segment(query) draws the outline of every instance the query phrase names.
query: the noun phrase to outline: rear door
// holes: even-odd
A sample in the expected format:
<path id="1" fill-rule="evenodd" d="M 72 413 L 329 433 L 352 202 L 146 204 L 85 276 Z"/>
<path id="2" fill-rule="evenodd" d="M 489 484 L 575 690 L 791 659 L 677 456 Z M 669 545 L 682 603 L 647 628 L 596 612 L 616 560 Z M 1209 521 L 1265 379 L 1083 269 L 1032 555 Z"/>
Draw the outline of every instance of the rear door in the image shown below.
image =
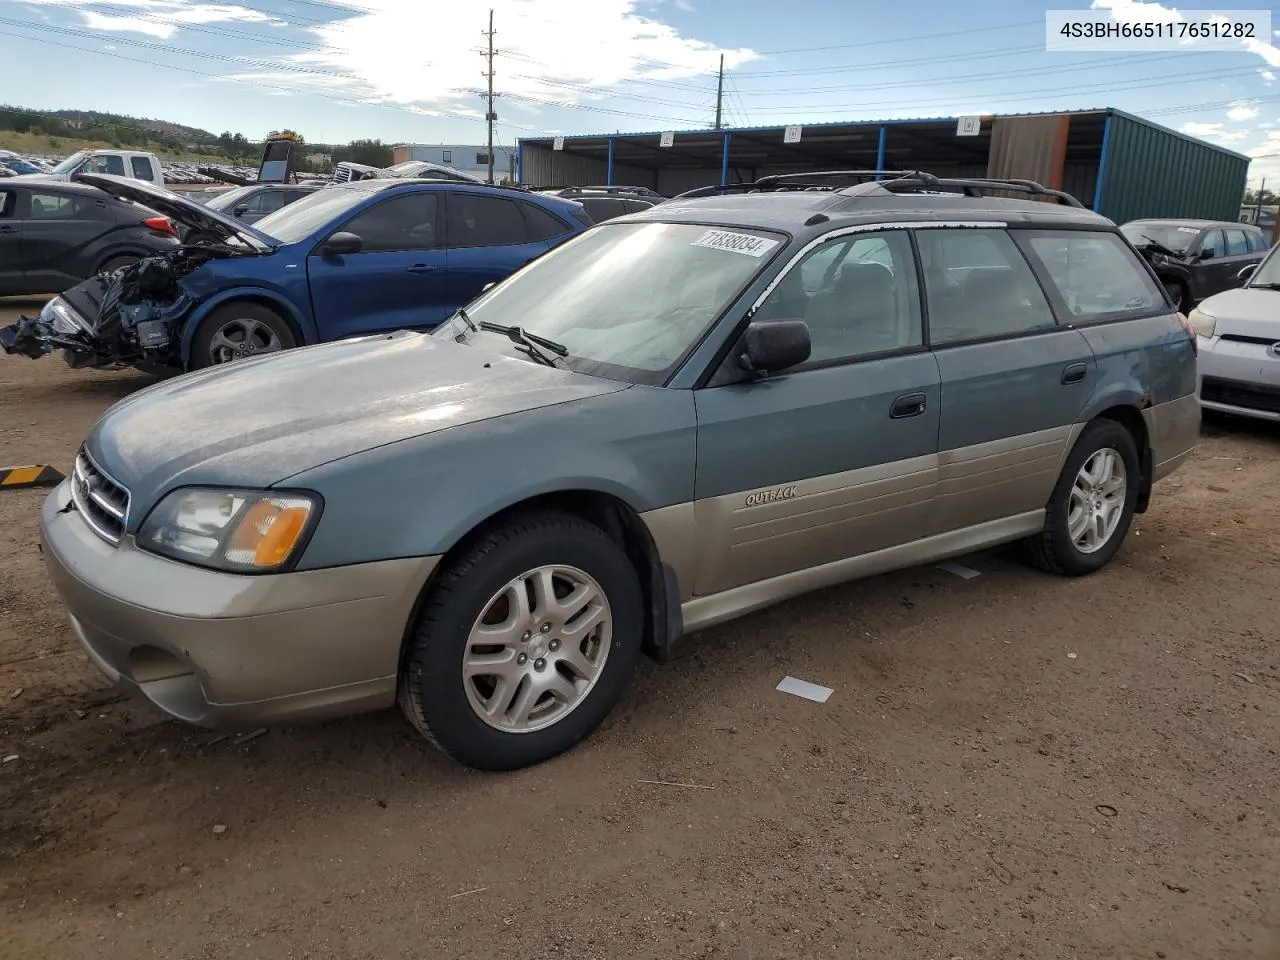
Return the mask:
<path id="1" fill-rule="evenodd" d="M 553 245 L 537 227 L 536 212 L 527 215 L 524 209 L 533 205 L 507 197 L 452 188 L 447 193 L 446 241 L 448 250 L 447 300 L 453 309 L 464 306 L 480 294 L 487 285 L 502 280 Z"/>
<path id="2" fill-rule="evenodd" d="M 1240 282 L 1237 276 L 1240 270 L 1251 264 L 1258 264 L 1263 255 L 1254 251 L 1249 242 L 1249 235 L 1243 227 L 1226 227 L 1224 231 L 1226 251 L 1223 261 L 1224 268 L 1223 289 L 1231 289 L 1239 286 Z"/>
<path id="3" fill-rule="evenodd" d="M 24 292 L 24 268 L 21 243 L 22 231 L 22 222 L 15 216 L 20 190 L 0 187 L 0 295 L 16 295 Z"/>
<path id="4" fill-rule="evenodd" d="M 99 253 L 98 240 L 116 228 L 116 220 L 106 197 L 68 191 L 64 193 L 52 186 L 25 190 L 26 210 L 20 209 L 23 257 L 27 284 L 31 289 L 46 292 L 60 292 L 92 274 L 100 264 L 93 262 Z"/>
<path id="5" fill-rule="evenodd" d="M 1032 268 L 1009 232 L 1003 229 L 934 228 L 915 231 L 925 278 L 930 342 L 941 376 L 937 507 L 931 532 L 939 534 L 1029 514 L 1044 507 L 1053 488 L 1071 433 L 1096 381 L 1096 365 L 1089 345 L 1078 331 L 1059 325 Z"/>
<path id="6" fill-rule="evenodd" d="M 435 326 L 450 314 L 446 290 L 446 254 L 442 240 L 440 192 L 426 190 L 412 193 L 397 191 L 391 196 L 380 199 L 330 232 L 352 232 L 363 239 L 360 253 L 337 255 L 324 253 L 322 240 L 306 261 L 313 308 L 321 340 L 332 340 L 369 333 Z"/>

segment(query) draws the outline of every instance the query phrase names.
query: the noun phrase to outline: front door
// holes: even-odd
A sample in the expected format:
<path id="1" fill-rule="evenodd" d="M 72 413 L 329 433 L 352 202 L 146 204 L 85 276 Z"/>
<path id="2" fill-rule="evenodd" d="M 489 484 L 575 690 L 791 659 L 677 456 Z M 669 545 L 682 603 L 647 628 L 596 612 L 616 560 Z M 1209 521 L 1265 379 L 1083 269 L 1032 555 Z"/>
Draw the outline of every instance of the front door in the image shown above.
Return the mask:
<path id="1" fill-rule="evenodd" d="M 449 253 L 448 300 L 453 309 L 464 306 L 479 295 L 488 285 L 502 280 L 549 248 L 550 243 L 537 232 L 532 216 L 526 216 L 524 209 L 531 205 L 510 198 L 486 195 L 461 189 L 451 189 L 447 196 L 447 244 Z"/>
<path id="2" fill-rule="evenodd" d="M 307 266 L 313 307 L 321 340 L 330 340 L 407 328 L 430 328 L 450 315 L 446 291 L 447 258 L 442 239 L 439 192 L 422 191 L 396 194 L 376 202 L 333 231 L 355 233 L 364 245 L 359 253 L 334 255 L 325 253 L 323 240 L 308 258 Z"/>
<path id="3" fill-rule="evenodd" d="M 909 236 L 903 230 L 835 237 L 816 248 L 784 277 L 753 319 L 804 318 L 810 327 L 812 350 L 809 362 L 766 380 L 709 387 L 695 392 L 698 428 L 695 492 L 698 560 L 692 583 L 695 595 L 705 595 L 909 542 L 927 533 L 937 476 L 940 381 L 937 363 L 924 346 L 917 280 Z"/>
<path id="4" fill-rule="evenodd" d="M 1198 244 L 1198 257 L 1192 268 L 1194 278 L 1192 296 L 1198 302 L 1227 288 L 1230 266 L 1226 258 L 1226 245 L 1223 229 L 1215 227 L 1203 235 Z M 1184 305 L 1184 313 L 1188 310 L 1190 305 Z"/>

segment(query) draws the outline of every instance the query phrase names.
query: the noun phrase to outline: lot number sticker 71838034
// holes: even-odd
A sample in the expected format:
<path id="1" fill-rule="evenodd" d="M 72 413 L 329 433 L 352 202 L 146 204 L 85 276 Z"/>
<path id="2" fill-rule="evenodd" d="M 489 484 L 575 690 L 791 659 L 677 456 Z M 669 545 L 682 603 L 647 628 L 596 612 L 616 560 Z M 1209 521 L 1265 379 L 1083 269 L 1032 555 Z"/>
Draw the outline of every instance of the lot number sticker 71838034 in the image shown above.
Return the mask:
<path id="1" fill-rule="evenodd" d="M 778 245 L 780 241 L 751 235 L 712 229 L 704 232 L 690 245 L 729 251 L 757 258 L 761 257 Z"/>

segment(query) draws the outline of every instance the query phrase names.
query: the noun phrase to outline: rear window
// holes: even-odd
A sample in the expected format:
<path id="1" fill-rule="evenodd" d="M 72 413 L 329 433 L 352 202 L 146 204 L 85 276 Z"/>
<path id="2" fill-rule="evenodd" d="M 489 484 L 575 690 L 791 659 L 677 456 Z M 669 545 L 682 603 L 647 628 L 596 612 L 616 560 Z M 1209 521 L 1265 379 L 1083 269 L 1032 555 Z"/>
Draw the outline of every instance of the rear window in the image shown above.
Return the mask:
<path id="1" fill-rule="evenodd" d="M 1141 261 L 1118 235 L 1105 232 L 1079 231 L 1017 231 L 1024 247 L 1041 265 L 1050 285 L 1050 294 L 1056 294 L 1057 306 L 1067 316 L 1084 320 L 1147 315 L 1168 309 L 1165 294 Z"/>

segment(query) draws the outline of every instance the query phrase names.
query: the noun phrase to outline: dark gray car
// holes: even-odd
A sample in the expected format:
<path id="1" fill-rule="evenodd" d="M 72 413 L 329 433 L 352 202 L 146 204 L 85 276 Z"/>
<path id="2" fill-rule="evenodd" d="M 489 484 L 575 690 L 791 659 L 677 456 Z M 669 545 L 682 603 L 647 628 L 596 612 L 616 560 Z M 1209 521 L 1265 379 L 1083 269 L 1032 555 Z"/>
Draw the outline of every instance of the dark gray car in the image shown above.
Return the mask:
<path id="1" fill-rule="evenodd" d="M 819 587 L 1017 540 L 1038 567 L 1071 577 L 1096 572 L 1112 560 L 1156 484 L 1189 457 L 1199 437 L 1195 337 L 1145 263 L 1111 223 L 1062 195 L 1013 181 L 995 186 L 1062 201 L 1061 205 L 980 196 L 993 185 L 912 175 L 825 192 L 795 192 L 779 179 L 750 185 L 751 194 L 690 196 L 594 227 L 500 282 L 428 336 L 405 331 L 310 347 L 190 374 L 144 390 L 113 408 L 92 428 L 69 479 L 50 495 L 43 510 L 44 557 L 86 653 L 106 675 L 176 717 L 214 727 L 339 715 L 399 703 L 414 725 L 458 760 L 480 768 L 510 769 L 556 756 L 596 728 L 618 699 L 642 650 L 662 660 L 681 637 Z"/>
<path id="2" fill-rule="evenodd" d="M 0 182 L 0 296 L 30 295 L 59 293 L 100 272 L 109 272 L 154 254 L 169 251 L 180 245 L 172 221 L 150 209 L 131 202 L 115 199 L 89 185 L 31 177 L 16 178 Z"/>

